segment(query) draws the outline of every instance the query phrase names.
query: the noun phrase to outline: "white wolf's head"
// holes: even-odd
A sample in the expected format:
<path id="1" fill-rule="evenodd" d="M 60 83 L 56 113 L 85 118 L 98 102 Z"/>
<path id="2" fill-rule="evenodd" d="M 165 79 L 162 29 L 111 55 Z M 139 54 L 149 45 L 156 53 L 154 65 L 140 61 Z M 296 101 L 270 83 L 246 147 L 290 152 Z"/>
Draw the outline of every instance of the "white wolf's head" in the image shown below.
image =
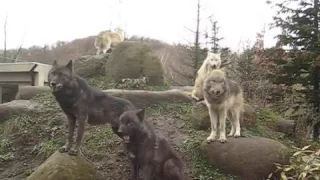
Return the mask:
<path id="1" fill-rule="evenodd" d="M 218 53 L 209 52 L 208 50 L 208 52 L 207 56 L 205 60 L 207 64 L 207 66 L 208 66 L 212 69 L 220 69 L 222 61 L 221 63 L 221 54 L 220 52 Z"/>

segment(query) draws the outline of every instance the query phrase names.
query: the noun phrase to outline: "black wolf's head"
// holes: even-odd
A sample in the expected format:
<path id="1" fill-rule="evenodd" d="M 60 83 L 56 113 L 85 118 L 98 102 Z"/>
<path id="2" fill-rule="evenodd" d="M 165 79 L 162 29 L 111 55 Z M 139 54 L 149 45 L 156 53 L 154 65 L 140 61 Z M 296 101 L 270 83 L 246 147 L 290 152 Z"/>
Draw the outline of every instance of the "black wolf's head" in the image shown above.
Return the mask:
<path id="1" fill-rule="evenodd" d="M 48 81 L 49 85 L 53 92 L 56 92 L 63 88 L 65 86 L 70 86 L 70 85 L 73 81 L 74 76 L 73 71 L 73 65 L 72 60 L 69 61 L 67 65 L 59 65 L 55 59 L 52 66 L 48 74 Z"/>
<path id="2" fill-rule="evenodd" d="M 120 123 L 119 127 L 118 132 L 122 134 L 123 139 L 125 143 L 129 143 L 136 135 L 142 132 L 144 127 L 142 123 L 144 121 L 144 117 L 145 109 L 143 108 L 144 109 L 134 110 L 130 110 L 123 113 L 120 117 Z"/>

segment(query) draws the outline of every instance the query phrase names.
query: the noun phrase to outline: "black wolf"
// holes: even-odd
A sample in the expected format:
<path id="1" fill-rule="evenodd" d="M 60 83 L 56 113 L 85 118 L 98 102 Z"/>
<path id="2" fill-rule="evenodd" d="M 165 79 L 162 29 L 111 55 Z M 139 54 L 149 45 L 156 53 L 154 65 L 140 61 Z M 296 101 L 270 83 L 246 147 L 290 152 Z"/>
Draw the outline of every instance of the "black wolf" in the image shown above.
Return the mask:
<path id="1" fill-rule="evenodd" d="M 163 180 L 183 180 L 183 164 L 181 160 L 171 147 L 168 141 L 163 137 L 156 134 L 151 126 L 144 119 L 144 109 L 139 109 L 137 110 L 129 110 L 123 113 L 120 117 L 120 123 L 118 132 L 122 134 L 127 149 L 129 154 L 129 159 L 131 160 L 132 164 L 131 180 L 136 180 L 137 178 L 139 169 L 142 169 L 143 180 L 152 180 L 156 178 Z"/>
<path id="2" fill-rule="evenodd" d="M 119 116 L 125 111 L 134 107 L 130 101 L 124 99 L 111 96 L 94 87 L 90 86 L 86 80 L 73 72 L 73 64 L 71 59 L 67 65 L 58 65 L 55 59 L 52 66 L 48 74 L 48 79 L 49 85 L 56 100 L 67 117 L 68 121 L 68 135 L 66 144 L 58 150 L 61 152 L 67 152 L 71 155 L 77 155 L 81 145 L 86 121 L 92 125 L 98 125 L 110 123 L 114 132 L 121 138 L 121 134 L 117 132 L 119 124 Z M 76 122 L 78 123 L 77 133 L 75 146 L 73 149 L 73 139 Z"/>

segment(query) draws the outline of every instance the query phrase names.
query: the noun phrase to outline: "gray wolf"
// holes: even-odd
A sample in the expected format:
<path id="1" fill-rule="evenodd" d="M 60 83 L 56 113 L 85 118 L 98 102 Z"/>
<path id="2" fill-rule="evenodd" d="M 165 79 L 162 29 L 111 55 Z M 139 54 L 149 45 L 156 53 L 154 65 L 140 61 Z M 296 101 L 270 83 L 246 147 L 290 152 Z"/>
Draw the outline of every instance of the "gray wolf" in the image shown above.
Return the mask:
<path id="1" fill-rule="evenodd" d="M 226 117 L 230 120 L 232 125 L 231 130 L 228 136 L 240 137 L 240 115 L 244 112 L 243 107 L 244 100 L 243 96 L 243 92 L 239 84 L 232 80 L 226 78 L 225 72 L 219 69 L 215 69 L 210 72 L 207 76 L 204 81 L 203 89 L 204 99 L 209 111 L 210 120 L 211 124 L 211 133 L 207 140 L 209 142 L 215 140 L 217 132 L 217 124 L 219 121 L 219 131 L 220 135 L 218 140 L 223 143 L 227 141 L 226 136 Z"/>
<path id="2" fill-rule="evenodd" d="M 71 155 L 77 155 L 80 149 L 84 132 L 85 123 L 87 122 L 92 125 L 99 125 L 109 123 L 116 134 L 120 137 L 123 137 L 118 133 L 119 117 L 123 112 L 134 107 L 130 101 L 124 99 L 111 96 L 94 87 L 90 86 L 86 80 L 76 74 L 73 70 L 73 64 L 71 59 L 67 65 L 59 65 L 55 59 L 52 66 L 48 74 L 48 81 L 53 95 L 61 108 L 67 117 L 68 123 L 68 132 L 67 141 L 65 145 L 58 150 L 61 152 L 67 152 Z M 76 122 L 78 126 L 75 146 L 73 149 L 73 139 Z"/>
<path id="3" fill-rule="evenodd" d="M 139 109 L 137 110 L 130 110 L 123 113 L 120 117 L 120 125 L 118 131 L 120 133 L 123 135 L 123 139 L 127 150 L 129 154 L 129 158 L 132 164 L 131 180 L 136 180 L 140 169 L 142 170 L 143 180 L 152 180 L 156 178 L 163 180 L 184 180 L 183 171 L 183 164 L 181 160 L 171 147 L 168 141 L 163 137 L 156 134 L 153 129 L 145 119 L 144 120 L 145 109 Z"/>
<path id="4" fill-rule="evenodd" d="M 203 100 L 203 91 L 202 93 L 203 82 L 205 78 L 210 71 L 214 69 L 220 69 L 222 64 L 221 58 L 221 54 L 220 52 L 216 53 L 213 53 L 208 51 L 206 59 L 203 62 L 201 66 L 197 72 L 193 90 L 191 96 L 191 97 L 197 101 L 199 101 Z"/>
<path id="5" fill-rule="evenodd" d="M 98 55 L 102 52 L 101 51 L 105 54 L 110 48 L 112 43 L 116 42 L 120 42 L 124 41 L 124 34 L 122 29 L 118 28 L 116 28 L 113 33 L 111 30 L 102 31 L 97 35 L 95 39 L 94 46 L 96 47 L 97 51 L 96 50 L 96 55 Z"/>

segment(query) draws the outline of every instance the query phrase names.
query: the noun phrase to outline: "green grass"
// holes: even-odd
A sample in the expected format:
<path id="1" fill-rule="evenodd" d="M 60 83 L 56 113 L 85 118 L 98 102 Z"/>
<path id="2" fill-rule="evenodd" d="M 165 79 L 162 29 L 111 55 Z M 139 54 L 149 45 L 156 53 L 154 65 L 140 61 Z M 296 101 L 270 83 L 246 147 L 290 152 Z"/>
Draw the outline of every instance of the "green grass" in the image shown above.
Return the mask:
<path id="1" fill-rule="evenodd" d="M 44 160 L 46 159 L 61 147 L 64 143 L 62 139 L 61 138 L 59 139 L 52 139 L 45 141 L 38 145 L 33 148 L 32 153 L 37 154 L 37 156 L 41 156 L 43 159 Z"/>
<path id="2" fill-rule="evenodd" d="M 85 151 L 89 151 L 92 153 L 101 153 L 105 152 L 109 148 L 114 145 L 114 143 L 118 138 L 113 132 L 110 126 L 102 126 L 104 127 L 99 127 L 87 132 L 84 137 Z"/>
<path id="3" fill-rule="evenodd" d="M 14 156 L 12 152 L 10 152 L 11 142 L 9 139 L 2 139 L 0 142 L 0 164 L 6 161 L 12 160 L 14 157 Z"/>

